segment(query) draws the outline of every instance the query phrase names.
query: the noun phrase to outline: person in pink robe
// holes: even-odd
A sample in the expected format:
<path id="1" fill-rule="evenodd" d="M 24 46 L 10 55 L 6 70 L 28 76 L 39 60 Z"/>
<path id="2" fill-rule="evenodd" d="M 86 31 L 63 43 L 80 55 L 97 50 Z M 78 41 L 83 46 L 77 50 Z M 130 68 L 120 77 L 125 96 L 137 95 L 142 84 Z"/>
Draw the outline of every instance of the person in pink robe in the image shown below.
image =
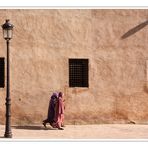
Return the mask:
<path id="1" fill-rule="evenodd" d="M 55 116 L 54 121 L 55 121 L 52 125 L 52 127 L 57 128 L 61 130 L 63 130 L 62 125 L 63 127 L 64 115 L 64 107 L 63 98 L 63 94 L 64 93 L 60 92 L 59 91 L 58 100 L 55 107 Z"/>

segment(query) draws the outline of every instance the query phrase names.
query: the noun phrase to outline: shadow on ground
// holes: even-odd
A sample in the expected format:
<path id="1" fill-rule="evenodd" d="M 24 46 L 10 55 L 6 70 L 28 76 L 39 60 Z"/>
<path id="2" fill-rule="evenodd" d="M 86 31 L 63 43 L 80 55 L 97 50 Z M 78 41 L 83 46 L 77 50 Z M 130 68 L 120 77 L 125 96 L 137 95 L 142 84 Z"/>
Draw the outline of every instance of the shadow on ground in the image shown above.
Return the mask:
<path id="1" fill-rule="evenodd" d="M 12 126 L 12 128 L 18 129 L 31 130 L 57 130 L 55 128 L 49 127 L 46 128 L 42 126 Z"/>

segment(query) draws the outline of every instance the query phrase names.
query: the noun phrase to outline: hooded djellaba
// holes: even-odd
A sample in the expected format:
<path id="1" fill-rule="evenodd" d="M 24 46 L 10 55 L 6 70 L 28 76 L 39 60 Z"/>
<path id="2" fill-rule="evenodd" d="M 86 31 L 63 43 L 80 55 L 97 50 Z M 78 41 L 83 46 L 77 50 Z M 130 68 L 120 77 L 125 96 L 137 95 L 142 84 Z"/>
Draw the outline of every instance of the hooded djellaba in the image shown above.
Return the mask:
<path id="1" fill-rule="evenodd" d="M 48 112 L 47 119 L 43 120 L 43 124 L 45 128 L 47 123 L 49 123 L 52 127 L 53 122 L 54 124 L 55 112 L 55 108 L 58 98 L 58 93 L 54 92 L 56 93 L 53 93 L 50 99 L 49 103 Z"/>

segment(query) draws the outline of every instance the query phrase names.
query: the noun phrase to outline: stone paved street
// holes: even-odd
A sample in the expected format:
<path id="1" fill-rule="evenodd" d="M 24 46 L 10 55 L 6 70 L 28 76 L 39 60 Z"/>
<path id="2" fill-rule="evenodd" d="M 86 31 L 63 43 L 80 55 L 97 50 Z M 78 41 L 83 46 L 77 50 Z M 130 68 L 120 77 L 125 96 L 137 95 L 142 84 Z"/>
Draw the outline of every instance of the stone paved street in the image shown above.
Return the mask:
<path id="1" fill-rule="evenodd" d="M 52 129 L 49 125 L 47 129 L 46 129 L 41 125 L 35 125 L 29 126 L 31 125 L 25 126 L 12 126 L 13 139 L 148 139 L 148 125 L 143 125 L 123 124 L 101 124 L 99 125 L 67 125 L 64 130 L 62 130 Z M 4 140 L 3 136 L 4 134 L 4 125 L 0 125 L 0 140 Z"/>

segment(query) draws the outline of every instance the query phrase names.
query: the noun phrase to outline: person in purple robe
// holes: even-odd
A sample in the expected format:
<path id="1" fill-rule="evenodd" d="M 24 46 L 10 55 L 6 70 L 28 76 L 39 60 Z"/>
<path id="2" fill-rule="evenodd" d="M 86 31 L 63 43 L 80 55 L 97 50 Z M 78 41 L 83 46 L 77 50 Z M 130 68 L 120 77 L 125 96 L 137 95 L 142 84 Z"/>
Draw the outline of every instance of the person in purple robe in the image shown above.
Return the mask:
<path id="1" fill-rule="evenodd" d="M 53 93 L 49 102 L 48 112 L 47 119 L 43 120 L 43 123 L 42 123 L 46 129 L 46 124 L 49 123 L 52 127 L 52 125 L 55 121 L 54 122 L 55 116 L 55 107 L 57 103 L 58 99 L 58 93 Z"/>

